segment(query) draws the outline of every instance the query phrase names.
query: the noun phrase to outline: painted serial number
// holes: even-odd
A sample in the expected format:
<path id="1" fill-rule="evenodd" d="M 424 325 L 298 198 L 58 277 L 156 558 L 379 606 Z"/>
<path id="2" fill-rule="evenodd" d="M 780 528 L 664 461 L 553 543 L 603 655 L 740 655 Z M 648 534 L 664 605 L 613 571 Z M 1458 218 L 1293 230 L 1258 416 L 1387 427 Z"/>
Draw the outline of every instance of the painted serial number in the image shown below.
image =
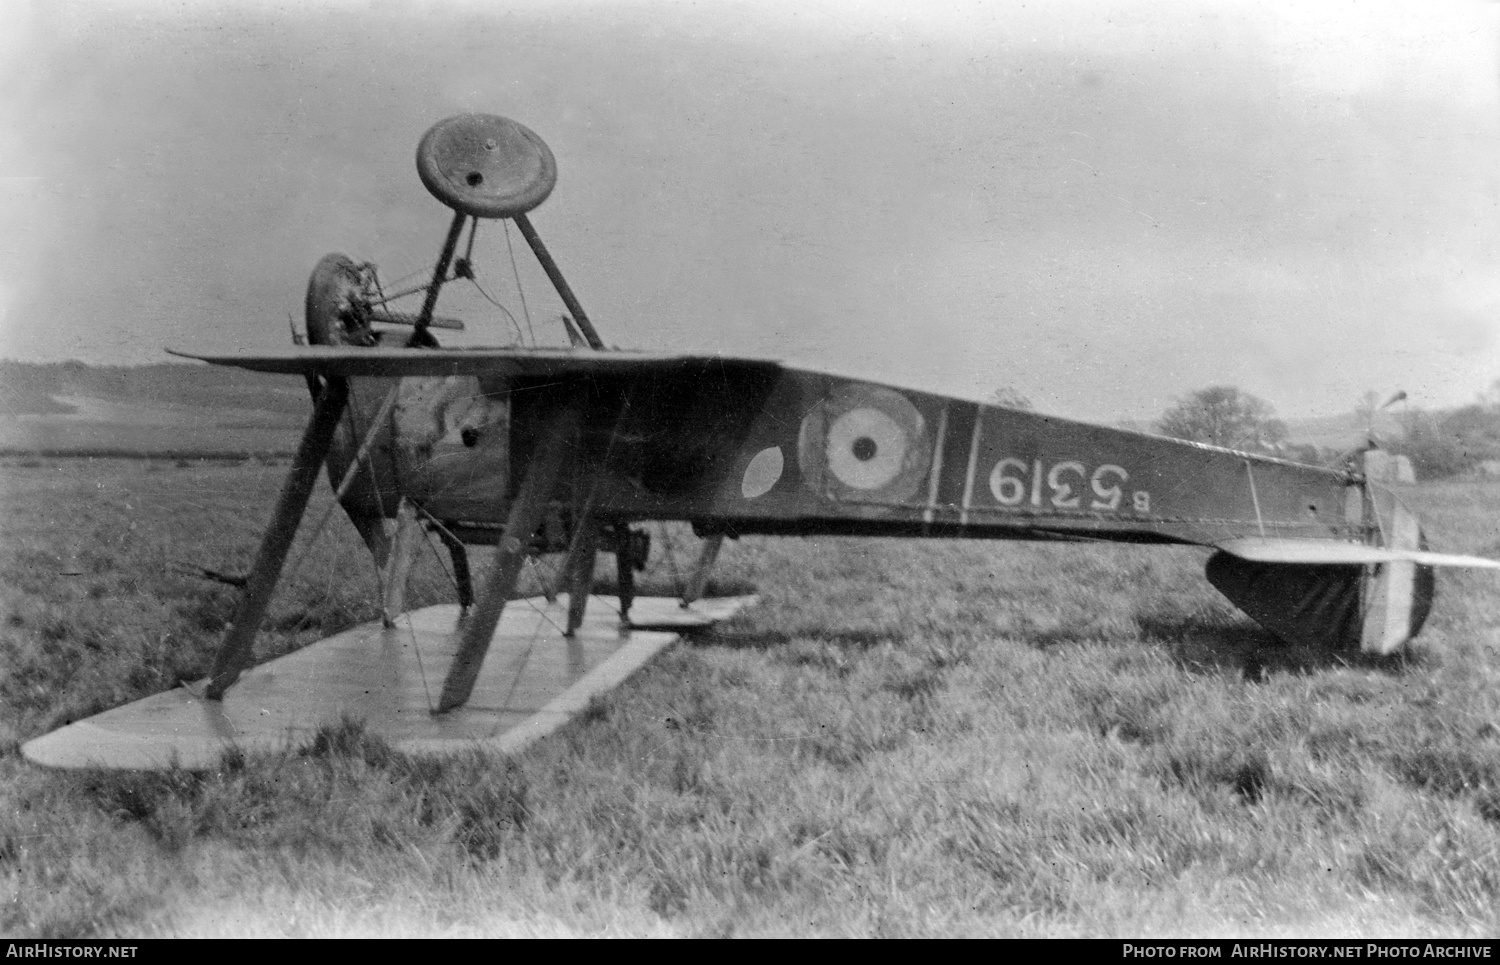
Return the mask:
<path id="1" fill-rule="evenodd" d="M 1004 506 L 1020 506 L 1028 503 L 1034 507 L 1050 506 L 1059 509 L 1088 510 L 1116 512 L 1127 506 L 1125 485 L 1130 479 L 1127 469 L 1113 464 L 1099 465 L 1091 471 L 1082 462 L 1071 460 L 1055 462 L 1048 466 L 1041 460 L 1028 461 L 1006 456 L 995 463 L 988 480 L 990 491 L 996 501 Z M 1148 513 L 1152 510 L 1149 490 L 1135 490 L 1129 493 L 1128 508 L 1138 513 Z"/>

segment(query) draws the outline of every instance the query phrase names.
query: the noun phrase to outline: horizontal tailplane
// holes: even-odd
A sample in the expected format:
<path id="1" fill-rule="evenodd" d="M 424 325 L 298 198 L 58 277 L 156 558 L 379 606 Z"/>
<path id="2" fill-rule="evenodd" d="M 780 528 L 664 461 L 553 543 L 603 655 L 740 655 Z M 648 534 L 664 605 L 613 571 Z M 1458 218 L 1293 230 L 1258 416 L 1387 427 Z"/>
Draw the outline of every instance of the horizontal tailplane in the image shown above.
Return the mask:
<path id="1" fill-rule="evenodd" d="M 1438 553 L 1421 550 L 1406 550 L 1327 540 L 1297 539 L 1262 537 L 1243 537 L 1218 543 L 1215 548 L 1242 560 L 1265 563 L 1304 564 L 1364 565 L 1409 562 L 1427 566 L 1455 566 L 1500 569 L 1500 561 L 1471 555 Z"/>

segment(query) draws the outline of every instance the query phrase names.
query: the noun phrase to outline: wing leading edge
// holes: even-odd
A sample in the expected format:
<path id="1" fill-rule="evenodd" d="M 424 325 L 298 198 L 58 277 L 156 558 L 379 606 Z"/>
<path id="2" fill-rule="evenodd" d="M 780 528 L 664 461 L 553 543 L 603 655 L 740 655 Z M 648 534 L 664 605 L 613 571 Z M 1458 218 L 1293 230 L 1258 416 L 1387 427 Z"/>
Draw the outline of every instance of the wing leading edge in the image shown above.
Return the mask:
<path id="1" fill-rule="evenodd" d="M 702 369 L 717 366 L 769 371 L 780 368 L 778 362 L 744 358 L 604 351 L 581 348 L 436 349 L 328 346 L 300 346 L 278 350 L 250 352 L 197 353 L 167 349 L 170 355 L 267 373 L 361 377 L 487 376 L 500 377 L 584 377 L 592 375 L 644 375 L 673 372 L 686 368 Z"/>

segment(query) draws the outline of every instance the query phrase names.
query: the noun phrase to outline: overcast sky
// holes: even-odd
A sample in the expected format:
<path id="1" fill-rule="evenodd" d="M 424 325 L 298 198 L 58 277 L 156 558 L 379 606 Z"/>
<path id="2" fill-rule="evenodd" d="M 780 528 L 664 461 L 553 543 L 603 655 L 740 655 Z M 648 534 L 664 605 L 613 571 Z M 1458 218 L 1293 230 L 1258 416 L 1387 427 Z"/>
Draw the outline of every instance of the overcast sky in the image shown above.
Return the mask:
<path id="1" fill-rule="evenodd" d="M 1176 397 L 1209 384 L 1236 383 L 1291 416 L 1348 411 L 1364 391 L 1406 389 L 1418 406 L 1465 403 L 1500 376 L 1500 18 L 1495 4 L 1059 2 L 1033 4 L 910 2 L 554 2 L 305 4 L 0 1 L 0 357 L 138 364 L 162 359 L 162 347 L 283 346 L 312 265 L 329 250 L 376 262 L 387 279 L 431 267 L 449 219 L 416 178 L 412 153 L 423 131 L 440 118 L 470 109 L 512 116 L 541 134 L 559 159 L 559 186 L 532 218 L 607 341 L 623 347 L 762 355 L 977 398 L 1011 385 L 1047 411 L 1103 421 L 1156 415 Z M 482 228 L 475 259 L 485 289 L 521 316 L 502 223 Z M 439 307 L 470 319 L 470 333 L 451 344 L 493 344 L 508 337 L 509 322 L 476 295 L 454 291 Z M 560 306 L 527 254 L 521 270 L 525 304 L 550 342 Z"/>

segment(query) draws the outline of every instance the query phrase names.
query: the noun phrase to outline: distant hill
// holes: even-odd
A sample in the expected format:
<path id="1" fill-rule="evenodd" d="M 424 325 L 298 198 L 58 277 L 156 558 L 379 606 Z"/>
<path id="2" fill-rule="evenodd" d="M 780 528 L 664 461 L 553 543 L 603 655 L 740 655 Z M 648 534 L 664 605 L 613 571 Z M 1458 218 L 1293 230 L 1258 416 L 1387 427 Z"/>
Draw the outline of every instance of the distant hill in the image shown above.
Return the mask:
<path id="1" fill-rule="evenodd" d="M 1346 414 L 1284 420 L 1288 428 L 1288 442 L 1296 444 L 1310 444 L 1326 449 L 1348 451 L 1364 444 L 1369 434 L 1364 415 L 1352 411 Z M 1402 437 L 1403 430 L 1395 415 L 1383 412 L 1376 414 L 1373 427 L 1378 440 L 1390 440 Z"/>
<path id="2" fill-rule="evenodd" d="M 161 364 L 133 367 L 99 367 L 72 362 L 39 365 L 0 360 L 0 451 L 15 453 L 97 453 L 144 455 L 237 454 L 286 455 L 294 450 L 311 406 L 303 379 L 194 364 Z"/>
<path id="3" fill-rule="evenodd" d="M 305 383 L 298 378 L 192 363 L 167 363 L 138 366 L 90 366 L 80 362 L 32 364 L 0 360 L 0 391 L 9 392 L 13 390 L 53 396 L 73 396 L 147 404 L 243 409 L 305 416 L 310 405 Z M 14 414 L 6 410 L 0 410 L 0 414 Z"/>
<path id="4" fill-rule="evenodd" d="M 1291 445 L 1311 445 L 1323 449 L 1346 453 L 1366 442 L 1367 428 L 1363 416 L 1355 411 L 1343 414 L 1283 420 L 1287 427 L 1287 442 Z M 1395 416 L 1382 412 L 1376 416 L 1374 428 L 1377 438 L 1384 440 L 1399 438 L 1403 431 Z M 1156 433 L 1154 420 L 1126 420 L 1118 423 L 1119 427 L 1146 433 Z"/>

